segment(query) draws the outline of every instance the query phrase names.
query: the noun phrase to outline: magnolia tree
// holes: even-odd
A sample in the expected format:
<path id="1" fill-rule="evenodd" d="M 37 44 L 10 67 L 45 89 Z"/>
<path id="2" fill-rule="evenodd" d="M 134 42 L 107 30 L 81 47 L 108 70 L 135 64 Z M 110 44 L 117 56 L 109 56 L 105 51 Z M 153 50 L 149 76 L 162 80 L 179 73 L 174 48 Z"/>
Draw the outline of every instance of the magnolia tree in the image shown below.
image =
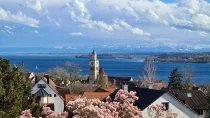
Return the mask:
<path id="1" fill-rule="evenodd" d="M 119 90 L 115 97 L 114 101 L 109 97 L 107 97 L 106 102 L 103 102 L 98 99 L 93 99 L 81 98 L 81 97 L 76 99 L 75 101 L 70 101 L 67 105 L 68 110 L 73 113 L 73 118 L 115 118 L 143 118 L 141 111 L 135 106 L 133 106 L 133 104 L 137 99 L 138 101 L 138 97 L 135 96 L 136 93 L 131 91 L 132 92 L 122 91 L 124 90 Z"/>
<path id="2" fill-rule="evenodd" d="M 137 108 L 138 107 L 133 105 L 136 100 L 138 100 L 138 97 L 136 96 L 136 92 L 131 92 L 133 91 L 128 92 L 123 90 L 119 90 L 113 100 L 109 97 L 106 98 L 106 102 L 101 101 L 98 99 L 89 99 L 80 97 L 73 101 L 68 102 L 66 107 L 72 115 L 73 116 L 69 116 L 69 117 L 78 118 L 143 118 L 142 112 Z M 164 110 L 162 105 L 153 105 L 148 108 L 148 114 L 150 118 L 174 118 L 178 115 L 175 113 L 170 112 L 172 111 L 166 111 Z M 66 112 L 58 114 L 53 111 L 48 107 L 43 107 L 42 116 L 46 117 L 47 118 L 67 118 L 69 113 Z M 31 116 L 30 110 L 26 110 L 21 113 L 21 114 L 20 118 L 32 118 L 32 114 Z"/>
<path id="3" fill-rule="evenodd" d="M 165 110 L 164 106 L 162 105 L 157 105 L 159 104 L 155 105 L 151 105 L 149 108 L 148 106 L 148 114 L 150 118 L 176 118 L 178 114 L 176 113 L 174 113 L 170 110 Z"/>
<path id="4" fill-rule="evenodd" d="M 67 118 L 68 117 L 68 113 L 66 112 L 60 113 L 58 114 L 54 112 L 56 111 L 51 110 L 50 107 L 43 107 L 41 115 L 42 116 L 45 118 Z M 30 110 L 26 110 L 21 112 L 21 116 L 18 118 L 33 118 L 31 112 L 30 114 Z"/>

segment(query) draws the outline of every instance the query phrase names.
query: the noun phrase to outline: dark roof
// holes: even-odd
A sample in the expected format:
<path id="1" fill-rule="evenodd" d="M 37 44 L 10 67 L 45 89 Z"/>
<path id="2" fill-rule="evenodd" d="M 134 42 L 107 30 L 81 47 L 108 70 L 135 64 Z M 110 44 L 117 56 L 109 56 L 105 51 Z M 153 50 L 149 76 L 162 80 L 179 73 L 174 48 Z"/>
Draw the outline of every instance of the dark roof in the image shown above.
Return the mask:
<path id="1" fill-rule="evenodd" d="M 46 97 L 50 95 L 42 88 L 41 88 L 35 93 L 39 96 L 44 97 Z"/>
<path id="2" fill-rule="evenodd" d="M 205 95 L 202 91 L 196 90 L 187 90 L 171 89 L 165 89 L 166 92 L 167 90 L 167 92 L 175 97 L 181 101 L 192 109 L 194 110 L 201 109 L 208 109 L 208 104 L 207 99 Z M 192 97 L 188 97 L 187 94 L 190 93 L 191 93 Z"/>
<path id="3" fill-rule="evenodd" d="M 112 76 L 108 76 L 109 81 L 110 80 L 123 81 L 132 81 L 132 77 L 120 77 Z"/>
<path id="4" fill-rule="evenodd" d="M 66 94 L 70 94 L 70 92 L 69 88 L 58 88 L 55 90 L 57 90 L 59 95 L 61 95 L 64 99 Z"/>
<path id="5" fill-rule="evenodd" d="M 136 106 L 140 109 L 143 110 L 151 104 L 165 93 L 167 92 L 164 91 L 156 90 L 145 88 L 132 87 L 128 86 L 128 91 L 134 91 L 136 92 L 136 96 L 140 97 L 139 98 L 134 104 Z M 119 89 L 115 90 L 111 95 L 110 93 L 110 96 L 113 100 L 115 96 Z"/>

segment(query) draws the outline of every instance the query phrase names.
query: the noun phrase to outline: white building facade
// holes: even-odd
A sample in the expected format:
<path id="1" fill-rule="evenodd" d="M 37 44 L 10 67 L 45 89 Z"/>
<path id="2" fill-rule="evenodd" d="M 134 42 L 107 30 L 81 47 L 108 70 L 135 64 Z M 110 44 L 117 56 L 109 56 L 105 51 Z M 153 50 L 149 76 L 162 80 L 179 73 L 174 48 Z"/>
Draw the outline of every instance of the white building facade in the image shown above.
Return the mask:
<path id="1" fill-rule="evenodd" d="M 40 104 L 43 105 L 48 105 L 50 104 L 54 106 L 54 111 L 57 113 L 62 113 L 64 110 L 64 100 L 57 92 L 57 91 L 52 88 L 47 82 L 42 79 L 40 80 L 33 86 L 32 90 L 32 94 L 34 94 L 40 91 L 41 88 L 43 94 L 43 92 L 45 92 L 49 95 L 45 96 L 40 96 Z"/>
<path id="2" fill-rule="evenodd" d="M 178 114 L 177 118 L 206 118 L 205 115 L 206 114 L 200 115 L 199 115 L 188 107 L 183 104 L 178 100 L 173 97 L 167 93 L 165 93 L 151 104 L 143 110 L 142 111 L 144 118 L 149 118 L 148 113 L 148 107 L 152 106 L 153 105 L 162 104 L 166 104 L 168 105 L 168 109 L 171 110 L 172 110 L 173 113 L 177 113 Z"/>
<path id="3" fill-rule="evenodd" d="M 90 67 L 89 80 L 89 84 L 92 84 L 98 79 L 99 75 L 99 60 L 97 59 L 97 55 L 95 50 L 93 50 L 92 55 L 92 57 L 90 61 Z"/>

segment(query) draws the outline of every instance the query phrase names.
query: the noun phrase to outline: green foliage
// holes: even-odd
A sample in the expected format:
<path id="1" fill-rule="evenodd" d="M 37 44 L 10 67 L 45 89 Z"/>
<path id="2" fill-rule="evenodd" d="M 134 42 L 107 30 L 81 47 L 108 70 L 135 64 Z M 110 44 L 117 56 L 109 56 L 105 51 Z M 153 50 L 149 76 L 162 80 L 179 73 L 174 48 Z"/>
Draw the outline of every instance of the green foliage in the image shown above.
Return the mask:
<path id="1" fill-rule="evenodd" d="M 175 68 L 171 73 L 169 78 L 169 82 L 168 87 L 174 89 L 182 89 L 183 88 L 182 81 L 182 75 L 178 72 L 178 68 Z"/>
<path id="2" fill-rule="evenodd" d="M 19 116 L 21 112 L 22 111 L 26 109 L 34 109 L 35 103 L 34 104 L 35 99 L 36 98 L 32 96 L 32 86 L 29 79 L 25 77 L 25 72 L 20 71 L 20 69 L 16 67 L 15 67 L 11 69 L 10 67 L 10 63 L 8 60 L 0 58 L 0 106 L 1 104 L 0 111 L 0 117 L 9 118 L 14 118 Z"/>

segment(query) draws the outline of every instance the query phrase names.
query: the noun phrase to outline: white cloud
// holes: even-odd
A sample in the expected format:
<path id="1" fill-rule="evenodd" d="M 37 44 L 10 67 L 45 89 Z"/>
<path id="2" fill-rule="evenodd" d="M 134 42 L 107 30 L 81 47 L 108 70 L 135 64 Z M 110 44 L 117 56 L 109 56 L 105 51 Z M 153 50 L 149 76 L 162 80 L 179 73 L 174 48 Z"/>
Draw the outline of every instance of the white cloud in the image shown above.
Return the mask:
<path id="1" fill-rule="evenodd" d="M 25 6 L 26 4 L 26 7 L 30 8 L 36 11 L 41 11 L 42 9 L 42 5 L 41 1 L 37 0 L 32 0 L 34 1 L 26 1 Z"/>
<path id="2" fill-rule="evenodd" d="M 116 0 L 110 1 L 106 3 L 105 4 L 103 0 L 99 2 L 98 3 L 98 4 L 111 7 L 117 5 L 118 8 L 117 11 L 121 10 L 121 14 L 125 14 L 135 18 L 134 19 L 134 20 L 138 19 L 140 21 L 138 22 L 144 21 L 168 25 L 171 27 L 175 27 L 178 29 L 186 29 L 190 30 L 199 31 L 210 32 L 210 3 L 204 0 L 180 0 L 176 3 L 165 3 L 159 0 L 155 0 L 151 1 L 147 0 L 132 0 L 134 1 L 124 0 L 125 1 Z M 114 10 L 116 9 L 111 9 Z"/>
<path id="3" fill-rule="evenodd" d="M 8 30 L 12 30 L 13 28 L 9 26 L 5 25 L 4 28 Z"/>
<path id="4" fill-rule="evenodd" d="M 93 29 L 98 29 L 102 31 L 109 31 L 107 32 L 118 30 L 123 30 L 123 28 L 126 28 L 126 30 L 136 35 L 150 36 L 149 35 L 151 34 L 143 32 L 144 31 L 138 28 L 133 27 L 126 22 L 124 21 L 118 21 L 114 20 L 114 22 L 110 23 L 109 24 L 103 21 L 92 20 L 91 17 L 91 15 L 88 9 L 86 8 L 84 3 L 78 0 L 73 0 L 73 1 L 67 4 L 67 6 L 70 10 L 69 12 L 71 15 L 71 17 L 74 21 L 82 23 L 82 26 Z M 134 10 L 128 7 L 127 9 L 124 9 L 128 11 L 128 12 Z"/>
<path id="5" fill-rule="evenodd" d="M 38 34 L 39 32 L 36 30 L 34 30 L 34 33 Z"/>
<path id="6" fill-rule="evenodd" d="M 79 32 L 74 32 L 69 34 L 72 34 L 70 35 L 77 36 L 83 36 L 83 33 Z"/>
<path id="7" fill-rule="evenodd" d="M 4 31 L 3 29 L 0 31 L 5 32 L 10 34 L 14 34 L 12 31 L 13 27 L 6 25 L 4 25 Z"/>
<path id="8" fill-rule="evenodd" d="M 27 16 L 20 11 L 19 10 L 17 14 L 13 14 L 9 11 L 5 11 L 4 9 L 0 8 L 0 20 L 12 22 L 18 23 L 26 25 L 33 27 L 38 27 L 39 21 L 30 17 Z"/>
<path id="9" fill-rule="evenodd" d="M 121 29 L 126 29 L 126 30 L 131 32 L 132 33 L 136 35 L 149 36 L 150 36 L 150 33 L 145 32 L 142 30 L 138 28 L 133 27 L 126 22 L 121 20 L 121 22 L 119 19 L 115 19 L 114 22 L 114 23 L 118 24 L 123 28 Z"/>

